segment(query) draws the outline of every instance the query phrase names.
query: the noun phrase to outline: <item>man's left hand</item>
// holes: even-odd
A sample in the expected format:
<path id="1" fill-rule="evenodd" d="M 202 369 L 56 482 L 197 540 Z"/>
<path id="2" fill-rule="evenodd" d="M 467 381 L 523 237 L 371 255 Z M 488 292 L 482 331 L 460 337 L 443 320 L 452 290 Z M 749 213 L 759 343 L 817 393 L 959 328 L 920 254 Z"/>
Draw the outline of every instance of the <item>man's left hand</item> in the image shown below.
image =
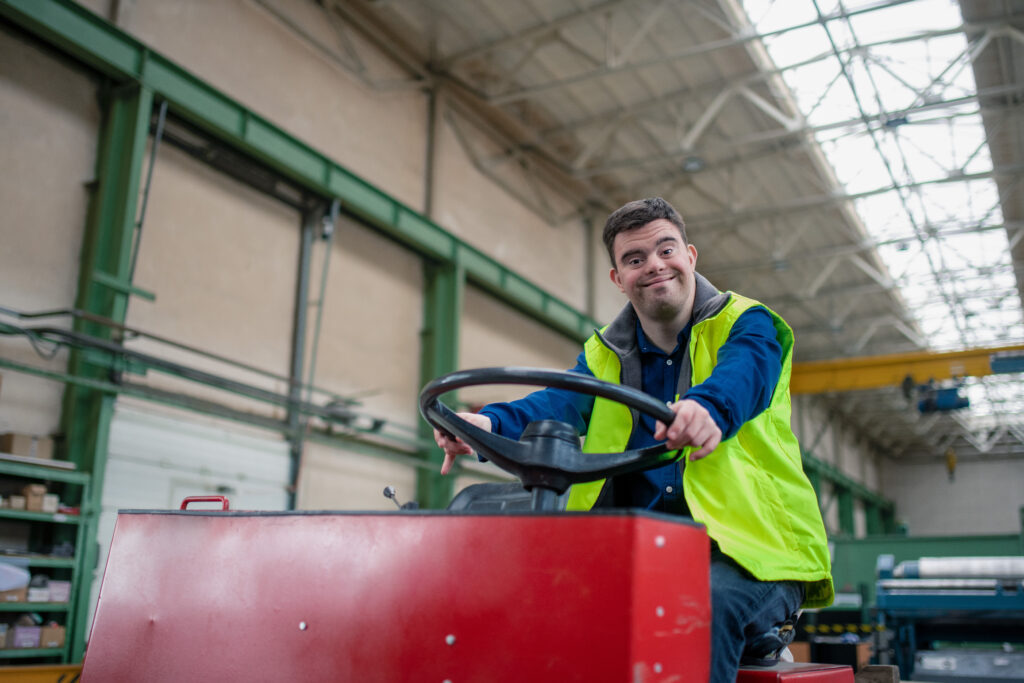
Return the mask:
<path id="1" fill-rule="evenodd" d="M 675 418 L 669 426 L 657 421 L 654 436 L 655 440 L 665 440 L 669 449 L 680 449 L 691 446 L 698 448 L 688 456 L 691 461 L 696 461 L 710 454 L 721 441 L 722 432 L 709 413 L 701 404 L 693 400 L 682 400 L 668 405 L 675 414 Z"/>

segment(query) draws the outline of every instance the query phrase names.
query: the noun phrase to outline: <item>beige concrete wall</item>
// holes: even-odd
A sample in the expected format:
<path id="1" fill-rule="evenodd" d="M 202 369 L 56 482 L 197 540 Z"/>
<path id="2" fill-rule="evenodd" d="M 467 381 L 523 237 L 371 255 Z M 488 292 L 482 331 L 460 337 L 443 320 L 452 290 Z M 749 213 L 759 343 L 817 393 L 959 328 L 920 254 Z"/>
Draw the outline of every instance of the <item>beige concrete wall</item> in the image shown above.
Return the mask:
<path id="1" fill-rule="evenodd" d="M 384 487 L 390 485 L 396 488 L 398 499 L 403 503 L 415 499 L 416 485 L 415 470 L 405 465 L 380 458 L 336 449 L 316 443 L 306 443 L 297 493 L 297 505 L 299 509 L 322 510 L 396 510 L 395 504 L 382 495 Z"/>
<path id="2" fill-rule="evenodd" d="M 576 358 L 582 349 L 580 344 L 548 329 L 518 312 L 509 308 L 475 287 L 467 287 L 460 339 L 460 368 L 503 366 L 523 366 L 553 369 L 567 369 L 575 366 Z M 514 398 L 522 395 L 531 389 L 522 387 L 500 386 L 469 388 L 459 393 L 460 400 L 472 403 L 483 403 Z"/>
<path id="3" fill-rule="evenodd" d="M 349 71 L 314 46 L 301 32 L 325 45 L 338 47 L 339 38 L 317 3 L 271 0 L 262 4 L 253 0 L 175 0 L 136 0 L 122 27 L 162 54 L 297 137 L 414 208 L 422 207 L 426 125 L 426 98 L 416 89 L 379 93 L 360 83 Z M 391 80 L 402 74 L 378 58 L 367 67 L 375 79 Z M 275 10 L 284 13 L 295 29 L 274 15 Z M 368 60 L 373 54 L 362 48 L 359 53 Z"/>
<path id="4" fill-rule="evenodd" d="M 352 74 L 332 23 L 315 3 L 274 0 L 223 0 L 214 3 L 192 0 L 171 3 L 140 0 L 122 15 L 121 26 L 176 62 L 415 209 L 424 210 L 427 130 L 427 99 L 419 89 L 393 86 L 410 78 L 347 32 L 361 60 L 367 84 Z M 433 216 L 441 225 L 580 309 L 585 301 L 583 234 L 578 221 L 543 218 L 476 170 L 447 123 L 438 123 Z M 563 217 L 569 207 L 556 203 L 552 213 Z"/>
<path id="5" fill-rule="evenodd" d="M 74 306 L 83 229 L 88 201 L 87 183 L 93 180 L 100 114 L 96 100 L 96 82 L 85 72 L 7 30 L 0 30 L 0 156 L 5 165 L 0 193 L 0 305 L 24 312 L 69 308 Z M 0 432 L 14 431 L 48 435 L 58 428 L 63 384 L 0 369 Z M 23 337 L 0 337 L 0 357 L 57 372 L 65 371 L 67 356 L 63 351 L 50 361 L 37 356 Z M 4 321 L 24 325 L 64 325 L 68 318 L 18 322 L 6 316 Z"/>
<path id="6" fill-rule="evenodd" d="M 557 208 L 542 216 L 507 193 L 490 178 L 483 176 L 473 167 L 471 157 L 457 139 L 450 122 L 438 126 L 434 216 L 437 222 L 469 243 L 509 266 L 528 279 L 580 310 L 585 307 L 585 236 L 579 220 L 557 220 Z M 498 154 L 499 150 L 477 140 L 485 153 Z"/>
<path id="7" fill-rule="evenodd" d="M 337 225 L 327 270 L 320 335 L 316 350 L 314 385 L 357 401 L 352 410 L 387 420 L 386 433 L 412 438 L 419 418 L 417 404 L 419 385 L 419 334 L 422 327 L 422 262 L 413 253 L 364 227 L 342 217 Z M 341 450 L 335 451 L 332 459 L 330 447 L 310 443 L 303 461 L 298 501 L 302 508 L 386 509 L 393 504 L 379 495 L 386 484 L 396 485 L 402 492 L 403 502 L 415 498 L 415 468 Z M 327 243 L 319 242 L 314 249 L 307 331 L 307 367 L 312 364 L 316 314 Z"/>
<path id="8" fill-rule="evenodd" d="M 301 220 L 296 211 L 231 179 L 170 146 L 162 145 L 157 156 L 135 274 L 135 284 L 157 295 L 155 303 L 133 298 L 126 319 L 129 326 L 280 375 L 288 375 Z M 288 382 L 268 378 L 145 339 L 130 342 L 129 347 L 279 393 L 285 393 Z M 283 418 L 284 409 L 151 371 L 141 382 L 154 387 L 177 390 L 251 412 Z"/>
<path id="9" fill-rule="evenodd" d="M 1024 461 L 985 459 L 958 463 L 954 477 L 951 481 L 943 460 L 925 464 L 908 464 L 886 461 L 883 467 L 884 495 L 897 501 L 897 520 L 907 523 L 910 535 L 1016 534 L 1021 532 L 1020 510 L 1024 505 Z"/>
<path id="10" fill-rule="evenodd" d="M 403 425 L 414 426 L 418 418 L 416 398 L 419 390 L 419 341 L 423 312 L 423 273 L 421 260 L 403 247 L 344 217 L 339 221 L 331 255 L 316 364 L 315 384 L 360 401 L 359 409 L 394 420 Z M 314 252 L 310 297 L 314 304 L 319 295 L 324 247 L 322 242 Z M 307 363 L 311 362 L 316 309 L 312 304 L 308 314 Z"/>

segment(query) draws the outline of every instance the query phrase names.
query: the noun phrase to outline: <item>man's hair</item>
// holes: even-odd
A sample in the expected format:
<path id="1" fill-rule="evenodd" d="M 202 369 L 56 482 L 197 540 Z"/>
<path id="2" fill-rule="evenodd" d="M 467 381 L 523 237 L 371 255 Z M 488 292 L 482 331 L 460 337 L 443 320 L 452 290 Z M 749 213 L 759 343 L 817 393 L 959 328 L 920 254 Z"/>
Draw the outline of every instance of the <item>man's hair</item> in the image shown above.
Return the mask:
<path id="1" fill-rule="evenodd" d="M 684 244 L 688 244 L 685 229 L 685 224 L 681 216 L 672 205 L 662 198 L 654 197 L 629 202 L 615 211 L 608 217 L 603 230 L 603 239 L 613 268 L 617 267 L 613 246 L 616 236 L 623 232 L 639 228 L 655 220 L 662 219 L 667 220 L 678 228 Z"/>

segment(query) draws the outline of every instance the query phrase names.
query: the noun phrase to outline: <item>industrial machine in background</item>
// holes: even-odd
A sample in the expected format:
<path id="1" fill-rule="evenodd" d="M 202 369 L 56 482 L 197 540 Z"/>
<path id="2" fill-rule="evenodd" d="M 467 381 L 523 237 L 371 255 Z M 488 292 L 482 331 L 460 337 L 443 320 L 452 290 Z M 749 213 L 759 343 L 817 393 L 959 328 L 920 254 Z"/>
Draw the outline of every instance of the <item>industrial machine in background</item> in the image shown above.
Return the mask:
<path id="1" fill-rule="evenodd" d="M 922 558 L 895 564 L 893 555 L 880 555 L 876 563 L 877 581 L 876 593 L 877 619 L 890 640 L 888 644 L 903 679 L 945 683 L 1024 683 L 1024 557 L 976 557 Z"/>

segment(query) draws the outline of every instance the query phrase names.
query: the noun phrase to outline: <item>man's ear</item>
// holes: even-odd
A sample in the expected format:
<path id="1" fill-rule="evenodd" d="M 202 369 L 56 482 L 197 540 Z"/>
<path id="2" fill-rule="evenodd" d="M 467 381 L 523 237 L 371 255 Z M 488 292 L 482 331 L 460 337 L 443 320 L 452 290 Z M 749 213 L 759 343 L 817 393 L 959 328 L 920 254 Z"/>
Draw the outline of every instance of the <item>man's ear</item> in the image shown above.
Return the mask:
<path id="1" fill-rule="evenodd" d="M 687 250 L 690 256 L 691 266 L 695 266 L 698 254 L 696 247 L 691 243 L 687 243 Z"/>
<path id="2" fill-rule="evenodd" d="M 617 269 L 611 268 L 609 272 L 609 276 L 611 281 L 618 287 L 621 292 L 625 293 L 625 290 L 621 283 Z"/>

